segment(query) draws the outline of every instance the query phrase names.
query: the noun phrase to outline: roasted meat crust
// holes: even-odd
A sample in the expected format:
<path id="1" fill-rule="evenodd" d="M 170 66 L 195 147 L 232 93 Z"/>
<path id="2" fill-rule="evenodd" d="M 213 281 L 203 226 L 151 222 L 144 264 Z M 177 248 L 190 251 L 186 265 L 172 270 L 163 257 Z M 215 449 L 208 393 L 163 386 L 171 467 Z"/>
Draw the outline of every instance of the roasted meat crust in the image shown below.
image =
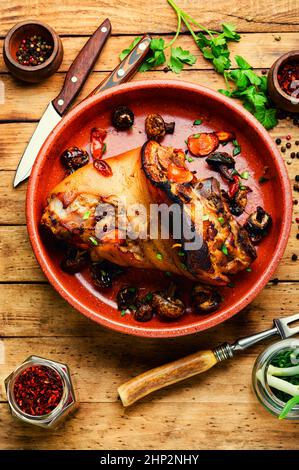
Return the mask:
<path id="1" fill-rule="evenodd" d="M 183 152 L 162 146 L 155 142 L 150 141 L 145 144 L 142 150 L 138 148 L 109 159 L 109 164 L 112 170 L 112 176 L 106 178 L 90 164 L 86 165 L 67 177 L 53 189 L 49 196 L 47 205 L 42 216 L 41 224 L 53 233 L 56 237 L 64 240 L 75 246 L 89 251 L 93 260 L 106 259 L 122 266 L 129 266 L 148 269 L 159 269 L 214 285 L 223 285 L 229 282 L 228 274 L 233 274 L 247 268 L 255 257 L 255 250 L 244 232 L 232 216 L 220 190 L 219 183 L 213 178 L 200 181 L 189 176 L 189 183 L 177 183 L 168 179 L 169 165 L 183 169 L 188 176 Z M 141 204 L 150 215 L 150 204 L 159 203 L 173 204 L 175 201 L 181 208 L 182 217 L 188 221 L 200 243 L 200 247 L 194 251 L 187 248 L 190 241 L 187 237 L 163 239 L 160 235 L 161 227 L 158 228 L 159 235 L 157 239 L 150 237 L 149 217 L 140 221 L 138 212 L 126 211 L 132 204 Z M 122 237 L 123 217 L 118 215 L 113 226 L 110 225 L 110 213 L 111 207 L 117 209 L 121 206 L 125 209 L 126 221 L 136 227 L 141 226 L 141 231 L 147 235 L 142 238 L 132 239 L 126 234 Z M 101 238 L 97 238 L 97 226 L 102 223 L 106 226 L 106 235 Z M 104 218 L 100 208 L 107 203 L 110 208 Z M 222 249 L 224 243 L 227 248 L 227 256 Z M 225 220 L 220 224 L 219 217 Z M 112 232 L 114 237 L 108 237 Z"/>

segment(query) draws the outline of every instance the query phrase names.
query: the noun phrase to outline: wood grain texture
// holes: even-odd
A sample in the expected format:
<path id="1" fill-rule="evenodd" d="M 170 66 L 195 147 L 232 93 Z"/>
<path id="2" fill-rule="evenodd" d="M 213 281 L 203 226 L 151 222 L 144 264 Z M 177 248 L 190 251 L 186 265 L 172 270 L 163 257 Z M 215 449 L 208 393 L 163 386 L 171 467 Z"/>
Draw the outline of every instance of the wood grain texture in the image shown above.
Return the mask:
<path id="1" fill-rule="evenodd" d="M 299 32 L 290 32 L 288 33 L 244 33 L 240 42 L 230 43 L 230 48 L 232 56 L 239 55 L 246 57 L 247 61 L 255 68 L 269 68 L 275 60 L 286 51 L 291 50 L 295 50 L 298 46 Z M 119 63 L 118 56 L 121 51 L 129 46 L 136 36 L 127 35 L 129 36 L 111 36 L 94 67 L 94 71 L 112 71 Z M 62 41 L 64 49 L 64 54 L 63 61 L 59 70 L 61 72 L 66 72 L 80 50 L 88 39 L 87 35 L 82 37 L 62 37 Z M 210 61 L 205 60 L 190 35 L 182 35 L 177 40 L 176 45 L 188 50 L 197 57 L 197 62 L 191 69 L 213 69 Z M 0 39 L 0 73 L 7 71 L 2 54 L 3 40 Z M 164 37 L 166 42 L 172 38 L 172 35 Z M 169 56 L 169 51 L 166 51 L 166 55 Z M 279 41 L 275 40 L 280 37 Z"/>
<path id="2" fill-rule="evenodd" d="M 141 0 L 121 0 L 117 1 L 104 0 L 99 3 L 92 0 L 67 0 L 58 3 L 54 0 L 29 0 L 25 2 L 20 0 L 11 0 L 1 7 L 0 35 L 4 36 L 11 27 L 22 18 L 39 19 L 42 14 L 43 21 L 50 23 L 58 34 L 92 34 L 100 21 L 107 17 L 111 18 L 114 34 L 131 34 L 151 32 L 173 32 L 176 28 L 176 15 L 172 9 L 165 0 L 155 0 L 151 2 L 145 2 Z M 299 13 L 299 0 L 240 0 L 236 3 L 229 0 L 219 0 L 215 2 L 201 2 L 197 0 L 177 0 L 177 4 L 207 28 L 216 29 L 221 22 L 233 22 L 239 31 L 299 31 L 298 17 Z"/>
<path id="3" fill-rule="evenodd" d="M 226 449 L 299 449 L 299 423 L 280 422 L 267 413 L 257 401 L 251 387 L 251 371 L 256 355 L 265 347 L 260 344 L 232 361 L 217 366 L 207 373 L 155 393 L 125 411 L 117 398 L 117 387 L 128 379 L 149 369 L 204 348 L 208 348 L 269 327 L 274 317 L 298 312 L 299 263 L 291 261 L 292 253 L 299 254 L 295 217 L 299 217 L 299 204 L 295 206 L 291 237 L 285 254 L 275 276 L 284 281 L 278 284 L 269 283 L 256 299 L 238 315 L 213 329 L 190 337 L 162 340 L 135 338 L 104 329 L 78 313 L 63 300 L 47 282 L 34 257 L 25 228 L 24 208 L 26 184 L 12 190 L 13 172 L 37 123 L 46 106 L 60 91 L 66 72 L 80 49 L 102 20 L 108 16 L 112 21 L 113 33 L 78 100 L 89 94 L 118 63 L 118 53 L 130 44 L 134 36 L 147 32 L 162 33 L 168 41 L 176 28 L 175 14 L 164 0 L 147 3 L 140 0 L 101 1 L 85 0 L 26 0 L 1 3 L 0 26 L 0 79 L 5 88 L 5 101 L 0 107 L 0 232 L 0 449 L 7 449 Z M 249 0 L 208 2 L 204 3 L 197 0 L 177 0 L 178 4 L 206 26 L 216 29 L 223 20 L 235 24 L 242 35 L 242 40 L 230 46 L 232 53 L 242 55 L 257 69 L 268 68 L 278 56 L 289 50 L 298 49 L 299 29 L 299 0 Z M 67 362 L 70 366 L 80 405 L 79 412 L 58 430 L 48 432 L 21 424 L 10 417 L 3 386 L 3 379 L 22 361 L 32 353 Z M 2 55 L 3 37 L 11 26 L 25 18 L 42 19 L 63 35 L 64 59 L 59 72 L 39 85 L 24 85 L 11 78 L 4 65 Z M 223 87 L 223 79 L 212 70 L 211 64 L 203 59 L 189 35 L 183 35 L 177 43 L 197 56 L 196 66 L 183 71 L 180 76 L 159 71 L 136 75 L 136 79 L 163 78 L 186 80 L 216 89 Z M 299 138 L 299 128 L 285 119 L 270 133 L 274 138 L 292 134 L 294 140 Z M 284 156 L 292 183 L 299 172 L 299 160 Z"/>

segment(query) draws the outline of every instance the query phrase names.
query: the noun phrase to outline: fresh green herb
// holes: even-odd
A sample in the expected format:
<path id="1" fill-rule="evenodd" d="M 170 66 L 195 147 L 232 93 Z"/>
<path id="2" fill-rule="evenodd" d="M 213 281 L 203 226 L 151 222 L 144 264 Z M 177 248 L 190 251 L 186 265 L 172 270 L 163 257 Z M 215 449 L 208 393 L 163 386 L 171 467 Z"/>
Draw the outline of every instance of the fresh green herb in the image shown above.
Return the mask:
<path id="1" fill-rule="evenodd" d="M 122 311 L 121 309 L 121 315 L 122 317 L 126 315 L 127 311 L 123 309 Z"/>
<path id="2" fill-rule="evenodd" d="M 247 171 L 245 171 L 241 173 L 240 177 L 243 179 L 248 180 L 249 176 L 249 172 Z"/>
<path id="3" fill-rule="evenodd" d="M 235 146 L 233 150 L 233 156 L 236 156 L 240 154 L 241 153 L 241 149 L 240 146 Z"/>
<path id="4" fill-rule="evenodd" d="M 218 220 L 222 226 L 225 222 L 225 219 L 222 217 L 218 217 Z"/>
<path id="5" fill-rule="evenodd" d="M 240 184 L 239 187 L 240 190 L 246 190 L 247 189 L 246 186 Z"/>
<path id="6" fill-rule="evenodd" d="M 98 245 L 98 241 L 92 236 L 90 236 L 89 239 L 93 245 L 97 246 Z"/>
<path id="7" fill-rule="evenodd" d="M 228 255 L 228 251 L 227 246 L 223 244 L 221 248 L 221 251 L 224 253 L 222 254 Z"/>
<path id="8" fill-rule="evenodd" d="M 202 133 L 197 133 L 193 135 L 193 138 L 200 138 L 201 134 Z"/>
<path id="9" fill-rule="evenodd" d="M 186 157 L 187 161 L 190 163 L 194 161 L 195 160 L 191 157 Z"/>
<path id="10" fill-rule="evenodd" d="M 290 399 L 285 405 L 279 417 L 280 420 L 284 419 L 297 404 L 299 404 L 299 395 Z"/>
<path id="11" fill-rule="evenodd" d="M 147 302 L 151 302 L 153 298 L 153 293 L 149 292 L 144 298 L 144 301 Z"/>
<path id="12" fill-rule="evenodd" d="M 187 264 L 181 263 L 181 265 L 182 269 L 187 270 L 188 270 L 188 269 L 186 265 Z"/>
<path id="13" fill-rule="evenodd" d="M 198 125 L 202 124 L 202 120 L 200 119 L 196 119 L 195 121 L 194 119 L 193 125 Z"/>
<path id="14" fill-rule="evenodd" d="M 204 214 L 202 218 L 203 221 L 205 221 L 209 220 L 209 218 L 208 214 Z"/>
<path id="15" fill-rule="evenodd" d="M 85 212 L 83 216 L 83 220 L 87 220 L 89 217 L 91 213 L 92 212 L 89 211 Z"/>
<path id="16" fill-rule="evenodd" d="M 179 251 L 178 254 L 178 256 L 182 257 L 186 255 L 185 254 L 183 251 Z"/>
<path id="17" fill-rule="evenodd" d="M 107 144 L 105 143 L 104 142 L 102 152 L 103 154 L 106 153 L 107 148 Z"/>
<path id="18" fill-rule="evenodd" d="M 135 305 L 131 304 L 130 304 L 128 308 L 132 311 L 136 311 L 137 309 L 137 307 Z"/>
<path id="19" fill-rule="evenodd" d="M 174 47 L 176 48 L 171 48 L 171 54 L 170 59 L 168 63 L 169 68 L 176 74 L 180 73 L 184 66 L 184 64 L 191 65 L 193 65 L 196 61 L 196 57 L 186 50 L 184 50 L 180 47 Z"/>
<path id="20" fill-rule="evenodd" d="M 249 267 L 247 268 L 246 269 L 247 272 L 251 272 L 253 270 Z"/>
<path id="21" fill-rule="evenodd" d="M 163 255 L 160 253 L 156 253 L 156 258 L 159 260 L 163 260 Z"/>

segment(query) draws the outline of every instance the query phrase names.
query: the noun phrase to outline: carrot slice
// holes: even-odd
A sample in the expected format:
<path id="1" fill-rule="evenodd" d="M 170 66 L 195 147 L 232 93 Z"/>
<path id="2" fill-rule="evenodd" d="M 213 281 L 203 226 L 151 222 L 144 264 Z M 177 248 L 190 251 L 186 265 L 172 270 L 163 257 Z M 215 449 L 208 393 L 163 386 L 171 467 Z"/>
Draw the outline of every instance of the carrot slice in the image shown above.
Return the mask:
<path id="1" fill-rule="evenodd" d="M 212 152 L 215 151 L 219 144 L 218 136 L 214 133 L 202 133 L 200 134 L 196 134 L 189 136 L 187 141 L 188 149 L 194 156 L 199 157 L 203 157 L 208 155 Z"/>
<path id="2" fill-rule="evenodd" d="M 219 142 L 229 142 L 234 140 L 235 138 L 235 134 L 233 132 L 225 131 L 219 131 L 214 133 L 217 135 Z"/>
<path id="3" fill-rule="evenodd" d="M 167 176 L 169 181 L 182 184 L 183 183 L 187 183 L 192 181 L 194 176 L 192 172 L 187 169 L 178 166 L 171 162 L 168 167 Z"/>

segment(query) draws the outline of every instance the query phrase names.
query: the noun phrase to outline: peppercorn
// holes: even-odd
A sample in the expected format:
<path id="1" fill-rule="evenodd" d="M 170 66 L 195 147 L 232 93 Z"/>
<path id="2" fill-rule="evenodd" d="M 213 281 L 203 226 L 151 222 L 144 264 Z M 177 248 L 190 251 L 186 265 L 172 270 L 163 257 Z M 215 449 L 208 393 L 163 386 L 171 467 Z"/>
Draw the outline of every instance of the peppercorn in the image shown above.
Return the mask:
<path id="1" fill-rule="evenodd" d="M 291 158 L 294 159 L 296 155 L 295 151 L 294 153 L 293 151 L 290 155 Z"/>
<path id="2" fill-rule="evenodd" d="M 49 58 L 53 50 L 53 46 L 46 43 L 46 41 L 40 37 L 34 36 L 22 39 L 16 53 L 16 58 L 18 62 L 22 65 L 29 66 L 35 66 L 39 65 Z"/>
<path id="3" fill-rule="evenodd" d="M 297 261 L 298 257 L 296 254 L 293 254 L 291 259 L 293 260 L 291 261 Z"/>
<path id="4" fill-rule="evenodd" d="M 289 142 L 286 143 L 286 148 L 289 149 L 291 148 L 291 143 Z"/>
<path id="5" fill-rule="evenodd" d="M 286 152 L 286 147 L 282 146 L 281 148 L 281 152 L 284 153 Z"/>
<path id="6" fill-rule="evenodd" d="M 296 175 L 295 177 L 295 181 L 298 182 L 299 182 L 299 175 Z"/>
<path id="7" fill-rule="evenodd" d="M 289 133 L 286 137 L 286 140 L 291 140 L 291 136 Z"/>
<path id="8" fill-rule="evenodd" d="M 261 75 L 266 75 L 267 74 L 267 70 L 263 69 L 261 73 L 263 74 Z"/>
<path id="9" fill-rule="evenodd" d="M 298 125 L 299 123 L 298 119 L 295 118 L 293 121 L 294 126 L 295 125 Z"/>
<path id="10" fill-rule="evenodd" d="M 277 145 L 280 145 L 281 143 L 281 139 L 279 138 L 277 138 L 275 142 L 276 142 Z"/>
<path id="11" fill-rule="evenodd" d="M 299 192 L 299 184 L 297 183 L 295 183 L 293 187 L 294 191 Z"/>
<path id="12" fill-rule="evenodd" d="M 293 200 L 293 204 L 296 205 L 298 204 L 298 200 L 294 199 L 296 200 Z"/>
<path id="13" fill-rule="evenodd" d="M 299 140 L 296 140 L 295 143 L 296 147 L 297 146 L 299 145 Z"/>
<path id="14" fill-rule="evenodd" d="M 299 233 L 296 234 L 296 239 L 299 239 Z"/>
<path id="15" fill-rule="evenodd" d="M 299 152 L 296 153 L 296 158 L 299 158 Z"/>

